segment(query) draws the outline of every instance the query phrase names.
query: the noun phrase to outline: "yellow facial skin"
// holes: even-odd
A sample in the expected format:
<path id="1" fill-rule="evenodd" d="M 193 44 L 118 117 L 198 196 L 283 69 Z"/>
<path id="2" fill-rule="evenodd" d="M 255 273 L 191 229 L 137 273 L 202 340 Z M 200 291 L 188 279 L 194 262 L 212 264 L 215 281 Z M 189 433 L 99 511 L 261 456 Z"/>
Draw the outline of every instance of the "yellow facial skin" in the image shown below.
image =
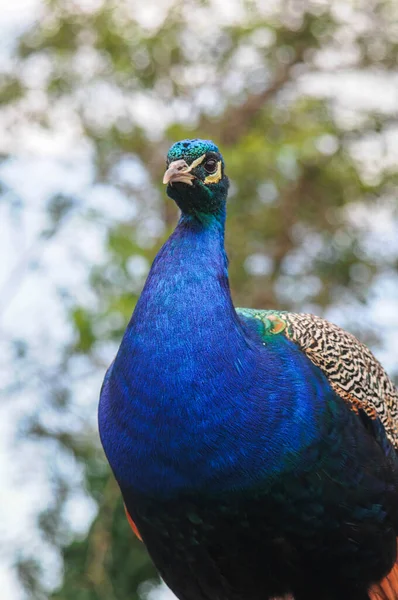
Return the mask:
<path id="1" fill-rule="evenodd" d="M 221 180 L 222 176 L 222 170 L 221 161 L 218 161 L 217 165 L 217 169 L 215 173 L 207 176 L 204 181 L 205 184 L 216 183 L 217 183 Z"/>

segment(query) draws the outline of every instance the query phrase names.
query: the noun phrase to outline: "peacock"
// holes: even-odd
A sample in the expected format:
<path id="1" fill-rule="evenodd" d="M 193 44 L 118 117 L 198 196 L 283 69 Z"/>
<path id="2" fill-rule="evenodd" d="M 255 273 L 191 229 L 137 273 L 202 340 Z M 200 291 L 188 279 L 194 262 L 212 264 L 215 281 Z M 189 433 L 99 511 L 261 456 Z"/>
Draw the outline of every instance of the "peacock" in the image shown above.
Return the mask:
<path id="1" fill-rule="evenodd" d="M 129 522 L 146 547 L 162 578 L 180 600 L 266 600 L 292 597 L 296 600 L 398 600 L 397 538 L 398 534 L 398 391 L 372 353 L 352 335 L 316 315 L 233 307 L 224 242 L 228 183 L 223 156 L 211 140 L 189 139 L 177 142 L 169 149 L 164 177 L 168 195 L 182 211 L 177 227 L 156 256 L 115 358 L 105 376 L 99 403 L 99 430 L 105 452 L 121 491 Z"/>

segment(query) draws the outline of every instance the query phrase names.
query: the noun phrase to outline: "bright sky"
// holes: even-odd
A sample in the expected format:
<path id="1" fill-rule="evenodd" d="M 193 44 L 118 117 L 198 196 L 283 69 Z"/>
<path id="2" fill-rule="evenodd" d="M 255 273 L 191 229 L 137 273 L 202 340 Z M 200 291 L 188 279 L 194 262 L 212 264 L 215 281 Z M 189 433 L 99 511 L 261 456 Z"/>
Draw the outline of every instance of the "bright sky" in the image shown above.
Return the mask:
<path id="1" fill-rule="evenodd" d="M 2 177 L 24 200 L 26 209 L 13 215 L 4 201 L 0 207 L 0 253 L 2 257 L 0 264 L 0 343 L 11 334 L 27 336 L 29 340 L 41 339 L 49 321 L 53 323 L 52 339 L 55 331 L 62 341 L 69 334 L 54 294 L 54 282 L 64 277 L 65 285 L 71 279 L 76 287 L 83 278 L 78 268 L 72 271 L 69 264 L 62 275 L 56 265 L 62 264 L 68 242 L 66 233 L 59 245 L 49 243 L 45 249 L 36 239 L 45 224 L 44 204 L 50 194 L 63 188 L 72 192 L 90 184 L 89 159 L 82 165 L 80 155 L 75 156 L 75 164 L 67 158 L 65 143 L 55 148 L 33 132 L 18 158 L 2 167 Z M 2 599 L 18 600 L 23 597 L 21 589 L 10 566 L 15 553 L 26 547 L 39 555 L 43 554 L 49 573 L 55 573 L 51 583 L 56 584 L 61 565 L 36 534 L 35 523 L 38 512 L 44 508 L 50 496 L 49 475 L 57 457 L 50 457 L 49 451 L 16 438 L 20 419 L 34 410 L 35 395 L 28 392 L 23 398 L 13 396 L 11 401 L 2 395 L 0 405 L 0 512 L 2 516 L 0 526 L 0 586 Z M 40 4 L 37 0 L 22 0 L 12 3 L 0 0 L 0 66 L 6 65 L 15 35 L 31 23 Z M 28 268 L 32 260 L 43 259 L 44 251 L 52 273 L 50 280 L 36 272 L 29 274 Z M 75 517 L 78 528 L 86 525 L 93 508 L 80 504 Z M 10 383 L 9 375 L 12 371 L 3 352 L 0 367 L 1 387 Z"/>

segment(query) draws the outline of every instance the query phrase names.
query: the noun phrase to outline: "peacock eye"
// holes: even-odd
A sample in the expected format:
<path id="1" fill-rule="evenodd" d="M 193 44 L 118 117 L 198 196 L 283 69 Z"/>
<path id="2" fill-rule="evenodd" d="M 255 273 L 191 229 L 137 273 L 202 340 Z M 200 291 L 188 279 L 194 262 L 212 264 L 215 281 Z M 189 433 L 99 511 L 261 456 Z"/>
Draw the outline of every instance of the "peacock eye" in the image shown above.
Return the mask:
<path id="1" fill-rule="evenodd" d="M 212 174 L 216 172 L 217 168 L 217 161 L 214 159 L 208 159 L 204 164 L 204 169 L 205 169 L 207 173 Z"/>

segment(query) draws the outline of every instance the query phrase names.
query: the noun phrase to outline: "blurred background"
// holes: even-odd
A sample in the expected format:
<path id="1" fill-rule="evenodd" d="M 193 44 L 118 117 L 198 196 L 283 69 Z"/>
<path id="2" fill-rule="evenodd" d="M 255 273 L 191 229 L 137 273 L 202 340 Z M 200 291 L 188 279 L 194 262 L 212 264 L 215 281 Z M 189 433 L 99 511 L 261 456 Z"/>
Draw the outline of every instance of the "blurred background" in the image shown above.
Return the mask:
<path id="1" fill-rule="evenodd" d="M 209 137 L 221 146 L 231 183 L 226 240 L 235 305 L 315 312 L 347 328 L 371 346 L 392 376 L 398 376 L 398 3 L 393 0 L 76 0 L 1 0 L 0 5 L 0 474 L 0 597 L 5 599 L 118 600 L 159 597 L 155 573 L 144 550 L 128 527 L 116 487 L 99 444 L 96 421 L 97 400 L 104 372 L 113 357 L 155 255 L 176 223 L 177 211 L 160 184 L 169 144 L 184 137 Z"/>

